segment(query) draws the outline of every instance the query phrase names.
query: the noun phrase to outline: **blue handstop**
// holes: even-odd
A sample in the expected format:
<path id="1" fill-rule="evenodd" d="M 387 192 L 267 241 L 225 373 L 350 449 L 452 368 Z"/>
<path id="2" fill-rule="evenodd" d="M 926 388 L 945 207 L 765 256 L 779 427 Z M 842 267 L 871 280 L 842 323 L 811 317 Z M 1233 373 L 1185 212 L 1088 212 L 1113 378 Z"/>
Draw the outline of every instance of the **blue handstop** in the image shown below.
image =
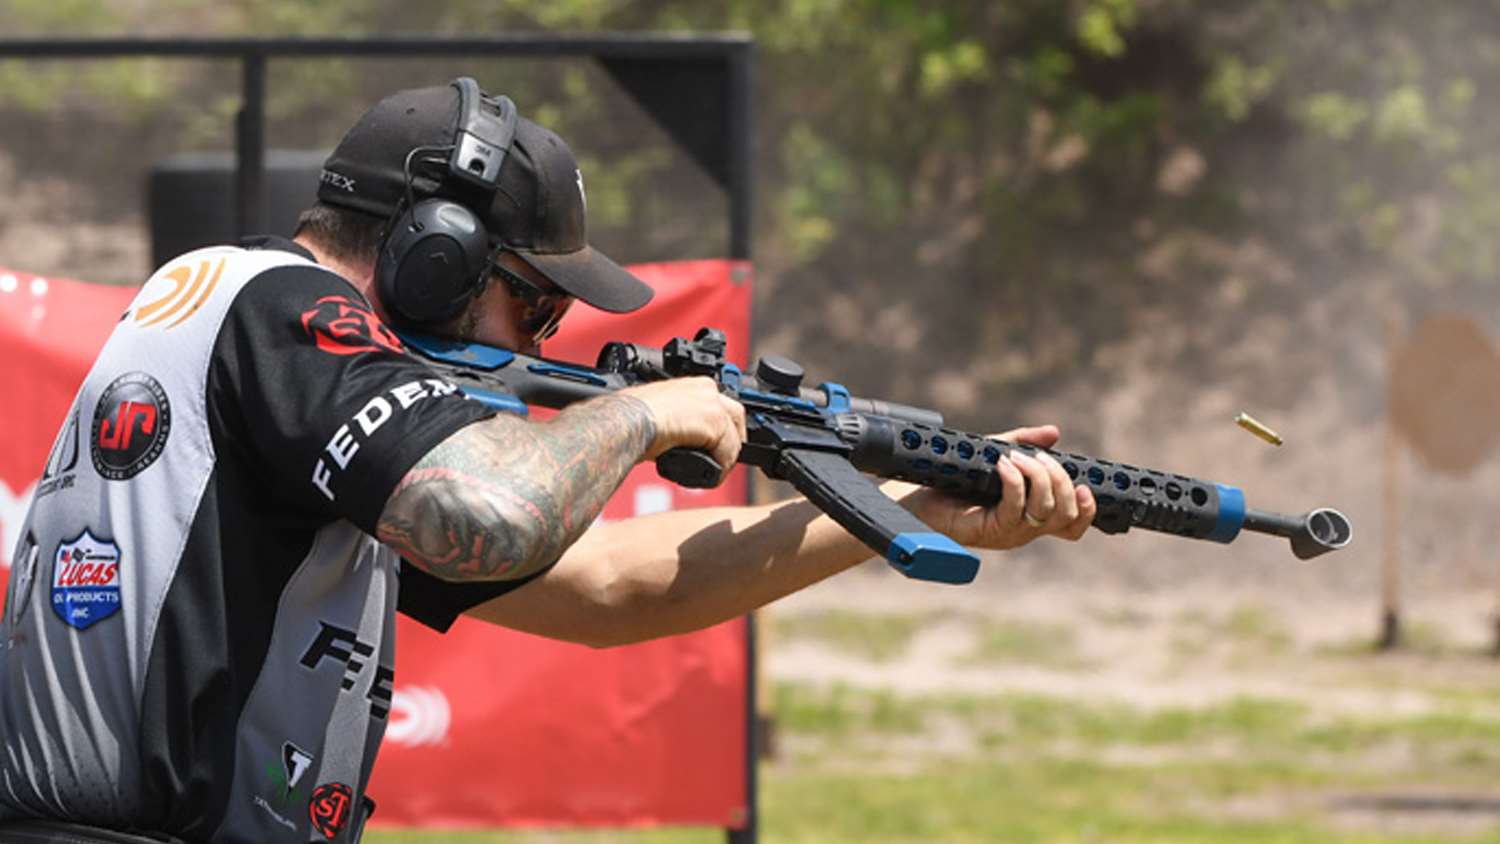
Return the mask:
<path id="1" fill-rule="evenodd" d="M 971 583 L 977 574 L 979 563 L 978 557 L 940 532 L 898 534 L 887 549 L 886 556 L 891 565 L 903 574 L 911 578 L 953 584 Z"/>
<path id="2" fill-rule="evenodd" d="M 1222 543 L 1228 543 L 1234 540 L 1242 527 L 1246 513 L 1245 497 L 1242 491 L 1238 488 L 1222 484 L 1215 484 L 1218 494 L 1218 512 L 1215 524 L 1207 538 Z"/>

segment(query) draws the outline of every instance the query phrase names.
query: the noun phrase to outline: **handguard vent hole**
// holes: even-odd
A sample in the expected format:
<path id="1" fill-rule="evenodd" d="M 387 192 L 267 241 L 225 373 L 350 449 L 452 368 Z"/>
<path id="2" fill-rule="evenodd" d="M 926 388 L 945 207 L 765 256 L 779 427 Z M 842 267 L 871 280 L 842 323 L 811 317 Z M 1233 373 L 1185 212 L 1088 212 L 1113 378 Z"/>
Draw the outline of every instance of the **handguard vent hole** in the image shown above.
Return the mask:
<path id="1" fill-rule="evenodd" d="M 1207 492 L 1202 487 L 1194 487 L 1191 491 L 1190 496 L 1193 503 L 1200 507 L 1206 505 L 1208 498 Z"/>
<path id="2" fill-rule="evenodd" d="M 934 454 L 942 455 L 948 451 L 948 442 L 943 436 L 932 436 L 930 443 L 930 448 Z"/>
<path id="3" fill-rule="evenodd" d="M 974 446 L 970 443 L 966 441 L 961 441 L 956 444 L 955 449 L 959 457 L 966 461 L 973 458 L 975 451 Z"/>
<path id="4" fill-rule="evenodd" d="M 1167 482 L 1164 488 L 1166 494 L 1169 499 L 1175 501 L 1181 497 L 1182 491 L 1181 486 L 1174 482 Z"/>
<path id="5" fill-rule="evenodd" d="M 1122 491 L 1128 490 L 1131 484 L 1131 480 L 1128 474 L 1122 471 L 1116 471 L 1112 477 L 1113 483 L 1116 488 Z"/>
<path id="6" fill-rule="evenodd" d="M 1090 484 L 1094 486 L 1100 486 L 1104 483 L 1105 477 L 1104 471 L 1099 466 L 1089 467 L 1087 475 Z"/>
<path id="7" fill-rule="evenodd" d="M 913 430 L 907 429 L 902 432 L 901 436 L 901 440 L 904 447 L 910 450 L 916 450 L 922 445 L 922 438 L 920 434 Z"/>

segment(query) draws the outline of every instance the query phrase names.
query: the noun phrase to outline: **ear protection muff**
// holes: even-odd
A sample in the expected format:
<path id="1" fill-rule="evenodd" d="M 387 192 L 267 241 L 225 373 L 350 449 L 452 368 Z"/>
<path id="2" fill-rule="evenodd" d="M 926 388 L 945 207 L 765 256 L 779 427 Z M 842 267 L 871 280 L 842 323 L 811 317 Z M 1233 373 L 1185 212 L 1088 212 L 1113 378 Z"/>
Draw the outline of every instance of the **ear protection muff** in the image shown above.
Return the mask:
<path id="1" fill-rule="evenodd" d="M 383 303 L 403 319 L 420 324 L 443 322 L 457 316 L 481 290 L 490 255 L 488 236 L 475 214 L 463 205 L 445 199 L 431 198 L 420 201 L 399 216 L 383 244 L 376 266 L 376 280 Z"/>
<path id="2" fill-rule="evenodd" d="M 451 83 L 460 93 L 460 113 L 451 146 L 416 148 L 407 154 L 404 165 L 406 197 L 387 226 L 376 263 L 375 282 L 383 303 L 398 318 L 416 324 L 438 323 L 457 317 L 483 288 L 493 247 L 481 217 L 457 197 L 487 209 L 497 187 L 500 168 L 513 140 L 519 117 L 508 97 L 484 98 L 476 81 L 465 76 Z M 444 162 L 432 155 L 447 152 L 444 170 L 434 193 L 453 193 L 455 198 L 431 197 L 415 201 L 413 163 Z"/>

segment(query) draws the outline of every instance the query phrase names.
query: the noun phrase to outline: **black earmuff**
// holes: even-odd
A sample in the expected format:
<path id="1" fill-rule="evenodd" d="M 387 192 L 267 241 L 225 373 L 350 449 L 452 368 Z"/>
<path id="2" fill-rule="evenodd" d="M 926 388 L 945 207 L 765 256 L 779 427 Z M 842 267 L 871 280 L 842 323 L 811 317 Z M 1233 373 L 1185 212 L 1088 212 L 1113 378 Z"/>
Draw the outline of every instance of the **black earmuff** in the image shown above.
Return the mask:
<path id="1" fill-rule="evenodd" d="M 482 289 L 493 247 L 481 217 L 457 196 L 486 209 L 496 189 L 501 166 L 513 140 L 519 117 L 508 97 L 484 98 L 476 81 L 465 76 L 451 83 L 460 93 L 460 114 L 451 146 L 411 149 L 404 163 L 406 196 L 387 226 L 376 263 L 375 280 L 383 304 L 400 319 L 417 324 L 440 323 L 458 316 Z M 433 197 L 415 200 L 413 156 L 447 152 L 446 167 L 434 193 L 453 193 L 455 198 Z M 418 158 L 418 163 L 434 159 Z"/>
<path id="2" fill-rule="evenodd" d="M 480 290 L 490 254 L 487 232 L 469 208 L 445 199 L 431 198 L 422 200 L 402 212 L 389 231 L 380 252 L 375 271 L 382 301 L 404 319 L 421 324 L 442 322 L 457 316 Z"/>

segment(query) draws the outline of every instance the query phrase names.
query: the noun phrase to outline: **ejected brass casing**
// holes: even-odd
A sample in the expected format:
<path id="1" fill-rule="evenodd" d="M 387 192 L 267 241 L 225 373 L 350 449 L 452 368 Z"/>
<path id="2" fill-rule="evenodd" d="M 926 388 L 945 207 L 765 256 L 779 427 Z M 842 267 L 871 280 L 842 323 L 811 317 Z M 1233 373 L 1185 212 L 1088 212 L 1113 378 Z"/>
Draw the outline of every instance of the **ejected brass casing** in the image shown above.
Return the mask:
<path id="1" fill-rule="evenodd" d="M 1280 435 L 1270 429 L 1262 423 L 1242 411 L 1235 419 L 1236 424 L 1268 443 L 1277 446 L 1283 445 L 1283 440 Z"/>

